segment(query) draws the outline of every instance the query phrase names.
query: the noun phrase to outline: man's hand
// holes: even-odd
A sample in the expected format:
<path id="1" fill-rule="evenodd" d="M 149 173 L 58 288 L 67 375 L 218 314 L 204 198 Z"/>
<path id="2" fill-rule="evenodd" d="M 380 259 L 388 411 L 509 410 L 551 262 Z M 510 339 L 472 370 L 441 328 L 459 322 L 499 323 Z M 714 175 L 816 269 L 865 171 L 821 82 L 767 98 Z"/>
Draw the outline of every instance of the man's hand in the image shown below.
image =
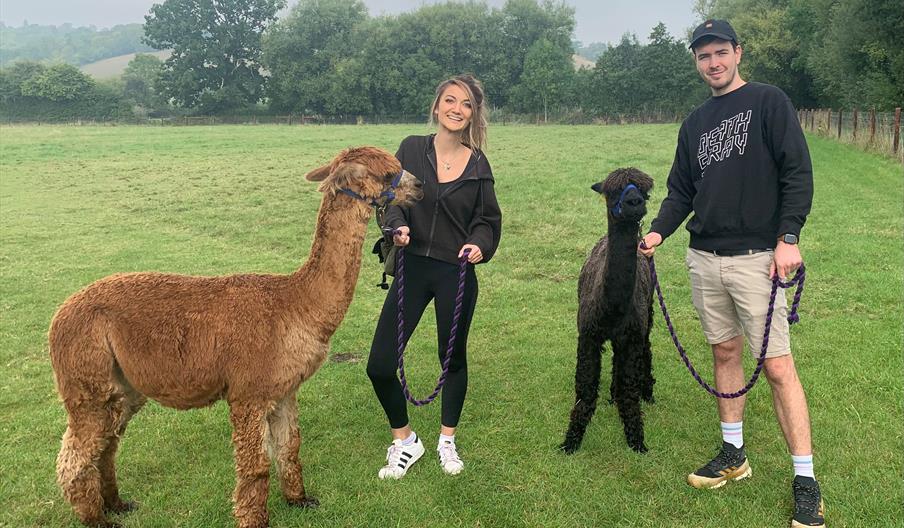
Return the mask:
<path id="1" fill-rule="evenodd" d="M 788 244 L 779 240 L 774 253 L 774 259 L 770 267 L 770 278 L 774 277 L 777 272 L 780 279 L 784 281 L 788 276 L 799 268 L 802 262 L 802 258 L 797 244 Z"/>
<path id="2" fill-rule="evenodd" d="M 655 247 L 662 243 L 662 237 L 659 233 L 655 232 L 650 232 L 642 239 L 642 243 L 647 247 L 645 248 L 639 246 L 639 251 L 646 257 L 652 257 L 655 251 Z"/>
<path id="3" fill-rule="evenodd" d="M 396 230 L 400 233 L 394 234 L 393 241 L 396 246 L 407 246 L 410 242 L 410 228 L 407 226 L 401 226 Z"/>

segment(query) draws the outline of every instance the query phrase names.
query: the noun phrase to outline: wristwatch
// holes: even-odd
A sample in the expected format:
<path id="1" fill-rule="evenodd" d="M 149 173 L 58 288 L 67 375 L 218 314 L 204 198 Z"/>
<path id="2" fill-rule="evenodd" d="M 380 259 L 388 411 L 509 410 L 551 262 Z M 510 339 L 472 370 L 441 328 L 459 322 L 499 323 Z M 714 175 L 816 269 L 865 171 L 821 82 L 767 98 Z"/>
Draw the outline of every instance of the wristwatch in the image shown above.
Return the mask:
<path id="1" fill-rule="evenodd" d="M 785 243 L 794 245 L 798 243 L 798 236 L 794 234 L 788 233 L 786 233 L 780 237 L 780 240 Z"/>

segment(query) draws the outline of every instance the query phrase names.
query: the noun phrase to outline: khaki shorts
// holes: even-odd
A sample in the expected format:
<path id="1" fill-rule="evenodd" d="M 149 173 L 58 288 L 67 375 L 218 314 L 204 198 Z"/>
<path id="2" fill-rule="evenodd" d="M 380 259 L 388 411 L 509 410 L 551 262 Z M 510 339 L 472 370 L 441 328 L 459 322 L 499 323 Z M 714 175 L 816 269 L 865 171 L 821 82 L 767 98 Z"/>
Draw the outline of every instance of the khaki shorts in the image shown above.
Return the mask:
<path id="1" fill-rule="evenodd" d="M 761 351 L 765 321 L 772 284 L 769 272 L 774 256 L 774 251 L 766 251 L 749 255 L 722 257 L 706 252 L 689 248 L 687 253 L 686 260 L 691 282 L 693 303 L 698 313 L 706 339 L 711 344 L 718 344 L 744 334 L 751 353 L 758 358 Z M 779 289 L 776 297 L 766 357 L 770 358 L 790 354 L 789 325 L 787 319 L 787 302 L 783 290 Z"/>

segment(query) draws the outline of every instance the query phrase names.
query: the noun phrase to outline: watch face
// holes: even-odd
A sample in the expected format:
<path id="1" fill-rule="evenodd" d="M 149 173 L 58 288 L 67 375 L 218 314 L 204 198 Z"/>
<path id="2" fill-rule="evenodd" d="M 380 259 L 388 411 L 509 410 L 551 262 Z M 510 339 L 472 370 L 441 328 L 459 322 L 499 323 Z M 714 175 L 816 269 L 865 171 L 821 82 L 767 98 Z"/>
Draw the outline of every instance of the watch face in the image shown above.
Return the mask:
<path id="1" fill-rule="evenodd" d="M 783 242 L 790 244 L 797 244 L 798 242 L 798 238 L 796 235 L 792 234 L 785 234 L 782 238 Z"/>

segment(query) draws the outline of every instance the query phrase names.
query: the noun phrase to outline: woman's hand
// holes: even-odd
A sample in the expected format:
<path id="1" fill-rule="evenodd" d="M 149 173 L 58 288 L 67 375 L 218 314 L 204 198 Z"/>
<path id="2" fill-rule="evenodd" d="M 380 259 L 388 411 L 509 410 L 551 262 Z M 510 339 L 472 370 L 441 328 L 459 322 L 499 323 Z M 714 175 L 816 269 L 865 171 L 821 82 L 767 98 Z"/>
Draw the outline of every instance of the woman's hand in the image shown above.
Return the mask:
<path id="1" fill-rule="evenodd" d="M 481 251 L 479 247 L 473 244 L 464 244 L 461 249 L 458 255 L 459 259 L 463 256 L 466 249 L 470 249 L 470 252 L 468 256 L 468 262 L 472 264 L 476 264 L 483 260 L 483 256 Z"/>
<path id="2" fill-rule="evenodd" d="M 407 226 L 401 226 L 396 230 L 399 232 L 393 235 L 393 239 L 394 245 L 403 247 L 408 245 L 410 242 L 410 228 Z"/>

